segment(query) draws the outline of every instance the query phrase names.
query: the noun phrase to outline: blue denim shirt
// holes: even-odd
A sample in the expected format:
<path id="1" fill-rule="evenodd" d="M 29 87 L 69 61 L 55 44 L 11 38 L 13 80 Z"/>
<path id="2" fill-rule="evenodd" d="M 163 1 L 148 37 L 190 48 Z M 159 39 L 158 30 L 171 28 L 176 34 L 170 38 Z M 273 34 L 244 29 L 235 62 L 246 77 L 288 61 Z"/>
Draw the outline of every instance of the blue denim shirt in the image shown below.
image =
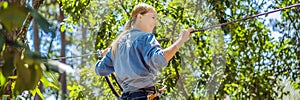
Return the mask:
<path id="1" fill-rule="evenodd" d="M 101 76 L 105 76 L 110 74 L 116 72 L 117 77 L 117 81 L 120 83 L 123 88 L 123 93 L 131 91 L 135 91 L 141 88 L 144 88 L 154 86 L 155 82 L 154 79 L 160 67 L 167 66 L 168 63 L 164 57 L 162 49 L 155 37 L 152 33 L 143 32 L 137 29 L 133 29 L 126 35 L 121 39 L 117 48 L 116 53 L 113 59 L 111 51 L 108 51 L 105 57 L 104 57 L 96 63 L 96 67 L 95 72 Z"/>

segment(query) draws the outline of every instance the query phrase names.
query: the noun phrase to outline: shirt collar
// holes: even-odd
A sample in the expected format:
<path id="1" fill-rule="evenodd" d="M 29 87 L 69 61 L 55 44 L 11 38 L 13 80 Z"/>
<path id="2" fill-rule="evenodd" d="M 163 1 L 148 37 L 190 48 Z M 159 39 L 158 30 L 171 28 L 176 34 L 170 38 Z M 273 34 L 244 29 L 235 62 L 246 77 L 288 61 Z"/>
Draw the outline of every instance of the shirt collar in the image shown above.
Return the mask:
<path id="1" fill-rule="evenodd" d="M 131 32 L 136 31 L 141 31 L 141 30 L 137 28 L 134 28 L 130 30 Z"/>

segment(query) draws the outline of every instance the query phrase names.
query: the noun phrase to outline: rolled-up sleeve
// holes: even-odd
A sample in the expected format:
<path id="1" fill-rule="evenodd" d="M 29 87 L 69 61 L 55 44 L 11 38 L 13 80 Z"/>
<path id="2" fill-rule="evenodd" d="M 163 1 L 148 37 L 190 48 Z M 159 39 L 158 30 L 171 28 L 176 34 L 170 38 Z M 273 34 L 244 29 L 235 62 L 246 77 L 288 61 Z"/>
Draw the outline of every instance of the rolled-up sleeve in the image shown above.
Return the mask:
<path id="1" fill-rule="evenodd" d="M 95 69 L 96 74 L 102 76 L 106 76 L 114 72 L 115 71 L 114 68 L 111 57 L 111 51 L 109 51 L 102 59 L 97 62 L 95 66 L 96 66 Z"/>
<path id="2" fill-rule="evenodd" d="M 163 51 L 160 45 L 157 40 L 156 40 L 154 35 L 149 33 L 149 35 L 148 33 L 144 39 L 144 45 L 140 47 L 143 48 L 144 54 L 144 56 L 143 57 L 146 64 L 151 67 L 155 67 L 155 69 L 162 68 L 160 67 L 167 66 L 168 64 L 164 56 Z"/>

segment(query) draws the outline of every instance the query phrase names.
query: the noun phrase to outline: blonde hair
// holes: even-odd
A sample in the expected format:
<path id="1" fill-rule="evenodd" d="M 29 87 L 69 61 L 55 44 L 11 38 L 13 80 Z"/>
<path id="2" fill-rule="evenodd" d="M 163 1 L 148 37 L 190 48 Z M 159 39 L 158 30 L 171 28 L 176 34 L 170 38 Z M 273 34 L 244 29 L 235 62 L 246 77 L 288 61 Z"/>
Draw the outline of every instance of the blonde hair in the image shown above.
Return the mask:
<path id="1" fill-rule="evenodd" d="M 153 12 L 155 8 L 153 6 L 143 3 L 141 3 L 136 6 L 135 7 L 131 14 L 130 19 L 124 26 L 124 32 L 123 32 L 112 42 L 111 47 L 112 57 L 114 57 L 116 53 L 116 50 L 120 41 L 125 35 L 129 33 L 129 31 L 133 28 L 131 27 L 135 24 L 137 17 L 138 14 L 142 14 L 142 15 L 147 13 L 148 12 L 153 10 Z"/>

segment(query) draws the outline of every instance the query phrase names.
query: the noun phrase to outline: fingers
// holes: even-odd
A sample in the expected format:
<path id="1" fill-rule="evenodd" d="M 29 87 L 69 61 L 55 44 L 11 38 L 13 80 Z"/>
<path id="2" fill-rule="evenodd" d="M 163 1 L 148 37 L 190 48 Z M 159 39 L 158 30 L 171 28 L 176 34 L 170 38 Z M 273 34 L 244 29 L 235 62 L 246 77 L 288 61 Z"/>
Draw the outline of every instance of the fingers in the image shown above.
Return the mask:
<path id="1" fill-rule="evenodd" d="M 192 28 L 187 28 L 189 29 L 185 29 L 181 32 L 184 33 L 188 33 L 189 35 L 188 36 L 192 35 L 190 34 L 194 32 L 194 29 Z"/>
<path id="2" fill-rule="evenodd" d="M 109 51 L 110 48 L 107 48 L 103 50 L 106 52 Z"/>
<path id="3" fill-rule="evenodd" d="M 190 28 L 187 30 L 191 33 L 195 32 L 194 31 L 194 28 Z"/>
<path id="4" fill-rule="evenodd" d="M 191 33 L 195 30 L 193 28 L 189 28 L 187 29 L 183 29 L 180 35 L 180 38 L 179 39 L 184 42 L 188 41 L 190 36 L 191 36 Z"/>
<path id="5" fill-rule="evenodd" d="M 189 33 L 189 34 L 194 32 L 194 28 L 187 28 L 189 29 L 185 29 L 181 32 L 185 32 Z"/>
<path id="6" fill-rule="evenodd" d="M 186 38 L 189 36 L 190 36 L 190 31 L 189 33 L 187 29 L 183 29 L 185 30 L 182 30 L 182 36 Z"/>
<path id="7" fill-rule="evenodd" d="M 102 54 L 103 56 L 106 55 L 106 54 L 109 50 L 111 48 L 107 48 L 103 50 L 102 49 Z"/>
<path id="8" fill-rule="evenodd" d="M 183 29 L 180 35 L 180 39 L 182 42 L 186 42 L 189 38 L 190 37 L 190 33 L 187 29 Z"/>

